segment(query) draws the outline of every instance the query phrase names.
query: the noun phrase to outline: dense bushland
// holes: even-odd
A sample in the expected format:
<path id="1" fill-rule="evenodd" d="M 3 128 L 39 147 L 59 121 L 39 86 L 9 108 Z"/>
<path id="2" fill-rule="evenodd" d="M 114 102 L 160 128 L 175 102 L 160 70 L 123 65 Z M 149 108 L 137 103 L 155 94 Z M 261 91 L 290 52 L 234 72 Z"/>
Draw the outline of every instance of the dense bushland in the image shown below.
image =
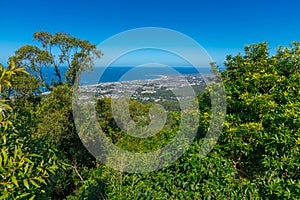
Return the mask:
<path id="1" fill-rule="evenodd" d="M 41 42 L 41 47 L 29 46 L 22 47 L 10 58 L 7 69 L 0 65 L 0 84 L 1 100 L 0 129 L 0 199 L 207 199 L 300 199 L 300 58 L 300 44 L 296 42 L 287 47 L 278 47 L 276 55 L 270 55 L 267 43 L 263 43 L 246 46 L 244 52 L 234 56 L 228 56 L 225 62 L 226 70 L 221 72 L 227 98 L 227 113 L 222 134 L 211 152 L 200 160 L 199 152 L 210 122 L 210 109 L 209 88 L 198 96 L 200 109 L 198 134 L 186 153 L 172 164 L 158 171 L 147 173 L 128 173 L 116 171 L 96 161 L 85 148 L 78 137 L 73 120 L 71 101 L 74 78 L 79 72 L 78 66 L 88 57 L 101 55 L 91 43 L 61 33 L 53 35 L 49 33 L 40 32 L 35 34 L 35 38 Z M 173 139 L 180 124 L 181 115 L 179 111 L 170 111 L 166 125 L 157 135 L 146 139 L 140 139 L 129 136 L 117 126 L 111 112 L 110 99 L 100 99 L 96 104 L 98 121 L 105 133 L 116 146 L 135 152 L 147 152 L 159 149 Z M 135 122 L 144 125 L 150 122 L 148 114 L 151 103 L 143 103 L 132 100 L 130 104 L 130 113 Z M 54 65 L 58 75 L 51 85 L 46 85 L 41 68 Z M 60 66 L 64 63 L 69 63 L 65 83 L 61 77 Z M 39 92 L 40 85 L 52 91 L 49 95 L 41 96 Z M 59 55 L 52 55 L 50 49 L 56 46 L 62 49 Z"/>

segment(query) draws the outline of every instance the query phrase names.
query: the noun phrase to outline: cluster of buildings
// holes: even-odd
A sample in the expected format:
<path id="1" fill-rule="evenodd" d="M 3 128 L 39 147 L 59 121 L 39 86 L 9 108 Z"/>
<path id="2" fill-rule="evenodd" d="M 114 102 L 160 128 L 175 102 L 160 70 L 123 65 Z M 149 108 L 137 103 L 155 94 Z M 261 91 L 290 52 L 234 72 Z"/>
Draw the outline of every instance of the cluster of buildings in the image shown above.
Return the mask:
<path id="1" fill-rule="evenodd" d="M 131 99 L 135 99 L 145 101 L 151 101 L 156 102 L 161 101 L 165 101 L 176 98 L 184 98 L 190 95 L 197 94 L 202 91 L 194 91 L 195 88 L 200 87 L 204 89 L 208 83 L 215 77 L 211 74 L 189 74 L 187 75 L 165 75 L 158 79 L 136 80 L 132 81 L 116 82 L 110 82 L 100 83 L 96 85 L 82 86 L 79 88 L 80 94 L 80 99 L 85 100 L 92 95 L 96 97 L 97 99 L 102 98 L 106 98 L 110 97 L 113 98 L 130 97 Z"/>

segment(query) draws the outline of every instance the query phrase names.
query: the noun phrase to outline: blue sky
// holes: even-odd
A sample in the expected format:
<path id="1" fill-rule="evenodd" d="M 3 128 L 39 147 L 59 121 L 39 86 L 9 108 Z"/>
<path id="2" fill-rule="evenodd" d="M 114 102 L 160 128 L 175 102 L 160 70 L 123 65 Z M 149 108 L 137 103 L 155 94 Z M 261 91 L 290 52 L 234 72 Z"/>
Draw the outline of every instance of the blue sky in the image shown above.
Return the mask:
<path id="1" fill-rule="evenodd" d="M 32 44 L 33 32 L 42 30 L 52 32 L 66 32 L 79 38 L 86 39 L 95 44 L 99 43 L 113 35 L 126 30 L 141 27 L 162 27 L 172 29 L 183 33 L 194 39 L 203 46 L 218 64 L 222 65 L 226 55 L 233 54 L 243 50 L 244 45 L 266 41 L 270 44 L 271 48 L 275 49 L 279 44 L 286 45 L 295 40 L 300 41 L 300 1 L 296 0 L 275 1 L 277 0 L 254 0 L 250 1 L 236 0 L 229 1 L 221 0 L 187 0 L 183 1 L 175 0 L 138 0 L 105 0 L 75 0 L 71 1 L 45 0 L 17 0 L 1 0 L 0 5 L 0 63 L 6 64 L 7 59 L 17 49 L 25 44 Z"/>

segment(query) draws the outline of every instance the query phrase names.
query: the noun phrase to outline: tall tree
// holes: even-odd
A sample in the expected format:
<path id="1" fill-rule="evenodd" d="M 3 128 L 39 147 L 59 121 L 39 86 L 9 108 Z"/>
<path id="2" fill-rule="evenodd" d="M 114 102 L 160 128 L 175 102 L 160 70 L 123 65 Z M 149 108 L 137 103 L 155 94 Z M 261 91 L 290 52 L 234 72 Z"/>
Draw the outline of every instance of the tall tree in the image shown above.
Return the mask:
<path id="1" fill-rule="evenodd" d="M 54 73 L 57 78 L 56 81 L 53 77 L 51 85 L 54 86 L 58 85 L 62 85 L 64 81 L 63 76 L 65 77 L 65 82 L 70 86 L 74 85 L 75 80 L 80 70 L 86 70 L 90 69 L 93 64 L 93 59 L 100 58 L 102 54 L 101 51 L 97 50 L 96 45 L 92 44 L 88 41 L 73 37 L 66 33 L 58 33 L 52 34 L 48 32 L 41 32 L 43 31 L 34 33 L 34 40 L 41 43 L 41 47 L 29 45 L 25 45 L 16 51 L 14 56 L 10 57 L 9 63 L 14 62 L 17 67 L 24 67 L 34 75 L 46 88 L 51 89 L 50 85 L 47 84 L 43 72 L 43 67 L 54 67 Z M 66 71 L 63 75 L 62 68 L 66 67 Z"/>
<path id="2" fill-rule="evenodd" d="M 102 54 L 101 51 L 97 50 L 96 45 L 89 43 L 89 41 L 76 38 L 65 33 L 58 33 L 52 34 L 48 32 L 36 32 L 34 35 L 34 40 L 42 43 L 43 49 L 47 51 L 51 57 L 50 65 L 54 66 L 55 74 L 58 79 L 56 84 L 61 85 L 63 82 L 61 71 L 62 65 L 67 65 L 66 74 L 65 72 L 66 83 L 69 85 L 73 85 L 75 81 L 77 75 L 80 69 L 89 69 L 93 64 L 93 60 L 96 58 L 100 58 Z"/>

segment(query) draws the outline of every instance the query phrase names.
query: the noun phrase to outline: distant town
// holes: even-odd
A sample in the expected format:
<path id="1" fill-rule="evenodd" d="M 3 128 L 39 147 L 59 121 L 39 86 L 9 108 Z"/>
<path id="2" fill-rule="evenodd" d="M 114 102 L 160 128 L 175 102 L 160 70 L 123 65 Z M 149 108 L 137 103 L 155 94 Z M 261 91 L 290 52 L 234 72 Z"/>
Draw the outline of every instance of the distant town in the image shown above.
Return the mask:
<path id="1" fill-rule="evenodd" d="M 80 99 L 84 101 L 89 101 L 91 96 L 96 97 L 96 99 L 107 98 L 118 98 L 127 97 L 144 102 L 159 102 L 176 101 L 180 98 L 186 98 L 202 93 L 208 84 L 213 80 L 214 76 L 213 74 L 187 74 L 183 75 L 161 75 L 161 78 L 157 79 L 137 80 L 132 81 L 110 82 L 101 83 L 94 85 L 85 86 L 81 86 L 79 90 L 80 94 Z"/>

